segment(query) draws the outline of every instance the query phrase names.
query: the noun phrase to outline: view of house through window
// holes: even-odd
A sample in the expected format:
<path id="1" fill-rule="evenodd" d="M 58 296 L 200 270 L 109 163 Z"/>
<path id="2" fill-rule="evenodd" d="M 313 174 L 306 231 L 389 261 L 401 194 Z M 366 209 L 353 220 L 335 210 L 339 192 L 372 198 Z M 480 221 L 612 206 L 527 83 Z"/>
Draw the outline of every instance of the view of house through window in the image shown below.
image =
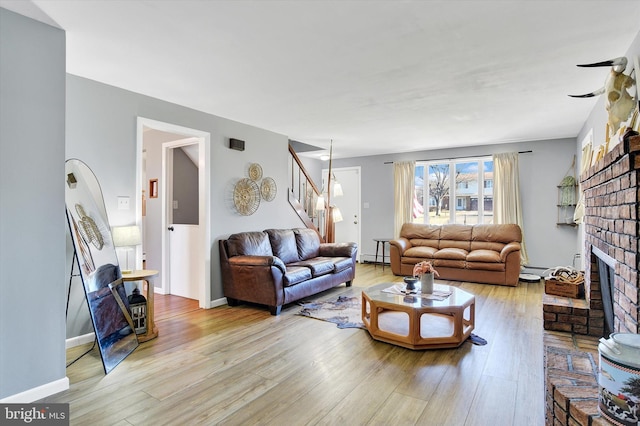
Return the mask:
<path id="1" fill-rule="evenodd" d="M 493 223 L 493 160 L 489 157 L 481 158 L 443 161 L 435 162 L 417 162 L 415 170 L 415 186 L 413 216 L 414 223 L 444 224 L 449 223 L 468 224 Z"/>

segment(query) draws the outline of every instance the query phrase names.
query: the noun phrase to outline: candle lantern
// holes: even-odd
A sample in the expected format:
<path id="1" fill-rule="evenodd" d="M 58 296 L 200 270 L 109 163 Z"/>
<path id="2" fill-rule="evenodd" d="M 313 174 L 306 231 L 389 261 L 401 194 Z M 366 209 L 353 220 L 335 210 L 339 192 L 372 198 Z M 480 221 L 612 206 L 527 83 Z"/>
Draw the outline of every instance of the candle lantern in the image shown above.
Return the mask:
<path id="1" fill-rule="evenodd" d="M 147 311 L 147 302 L 145 297 L 141 294 L 139 289 L 136 286 L 133 290 L 131 295 L 129 295 L 128 299 L 131 312 L 131 316 L 136 334 L 142 334 L 146 333 L 147 327 L 146 321 Z"/>

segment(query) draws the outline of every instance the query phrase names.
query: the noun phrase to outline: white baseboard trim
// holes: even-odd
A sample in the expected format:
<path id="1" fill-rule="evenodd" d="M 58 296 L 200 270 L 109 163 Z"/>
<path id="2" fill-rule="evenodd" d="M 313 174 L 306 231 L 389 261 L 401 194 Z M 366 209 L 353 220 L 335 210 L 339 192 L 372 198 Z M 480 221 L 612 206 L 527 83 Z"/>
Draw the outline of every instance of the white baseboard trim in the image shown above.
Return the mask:
<path id="1" fill-rule="evenodd" d="M 69 389 L 69 379 L 66 377 L 28 390 L 2 399 L 0 399 L 0 403 L 31 403 L 47 397 L 49 396 Z"/>
<path id="2" fill-rule="evenodd" d="M 227 300 L 226 297 L 224 297 L 219 299 L 213 300 L 210 303 L 210 308 L 213 308 L 225 305 L 227 304 Z"/>
<path id="3" fill-rule="evenodd" d="M 65 349 L 67 349 L 89 343 L 93 342 L 95 339 L 95 333 L 91 332 L 84 335 L 79 336 L 67 339 L 66 340 L 65 345 Z"/>

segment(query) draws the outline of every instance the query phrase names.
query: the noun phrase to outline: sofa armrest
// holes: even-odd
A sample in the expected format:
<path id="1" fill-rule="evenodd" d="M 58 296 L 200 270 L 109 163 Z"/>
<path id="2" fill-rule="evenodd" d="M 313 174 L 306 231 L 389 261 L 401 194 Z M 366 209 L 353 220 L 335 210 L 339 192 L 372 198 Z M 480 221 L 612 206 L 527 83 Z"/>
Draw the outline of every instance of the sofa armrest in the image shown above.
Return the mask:
<path id="1" fill-rule="evenodd" d="M 229 258 L 229 265 L 232 267 L 236 266 L 241 267 L 245 267 L 249 266 L 254 267 L 258 267 L 262 266 L 269 267 L 274 266 L 281 270 L 283 274 L 286 273 L 286 267 L 282 260 L 275 256 L 253 256 L 243 255 L 241 256 L 236 256 Z"/>
<path id="2" fill-rule="evenodd" d="M 502 262 L 506 262 L 507 257 L 510 253 L 521 250 L 521 246 L 519 242 L 511 242 L 504 246 L 500 253 L 500 259 Z"/>
<path id="3" fill-rule="evenodd" d="M 413 246 L 412 245 L 411 243 L 408 239 L 403 237 L 398 237 L 400 238 L 394 239 L 389 241 L 390 246 L 392 246 L 396 247 L 400 256 L 402 256 L 406 250 Z"/>
<path id="4" fill-rule="evenodd" d="M 319 254 L 320 256 L 329 257 L 344 257 L 355 258 L 357 251 L 357 244 L 353 242 L 347 243 L 320 243 Z"/>

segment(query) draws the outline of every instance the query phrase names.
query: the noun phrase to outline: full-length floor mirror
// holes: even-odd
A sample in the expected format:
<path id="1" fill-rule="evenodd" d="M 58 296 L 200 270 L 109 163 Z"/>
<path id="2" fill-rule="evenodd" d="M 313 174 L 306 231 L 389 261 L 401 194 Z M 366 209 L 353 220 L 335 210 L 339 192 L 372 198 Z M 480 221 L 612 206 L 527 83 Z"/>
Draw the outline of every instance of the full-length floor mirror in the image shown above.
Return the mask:
<path id="1" fill-rule="evenodd" d="M 112 237 L 101 188 L 97 179 L 89 167 L 79 159 L 66 160 L 65 169 L 66 175 L 65 198 L 67 218 L 74 247 L 74 253 L 79 269 L 105 372 L 108 373 L 138 346 L 138 342 L 131 319 L 127 299 Z"/>

